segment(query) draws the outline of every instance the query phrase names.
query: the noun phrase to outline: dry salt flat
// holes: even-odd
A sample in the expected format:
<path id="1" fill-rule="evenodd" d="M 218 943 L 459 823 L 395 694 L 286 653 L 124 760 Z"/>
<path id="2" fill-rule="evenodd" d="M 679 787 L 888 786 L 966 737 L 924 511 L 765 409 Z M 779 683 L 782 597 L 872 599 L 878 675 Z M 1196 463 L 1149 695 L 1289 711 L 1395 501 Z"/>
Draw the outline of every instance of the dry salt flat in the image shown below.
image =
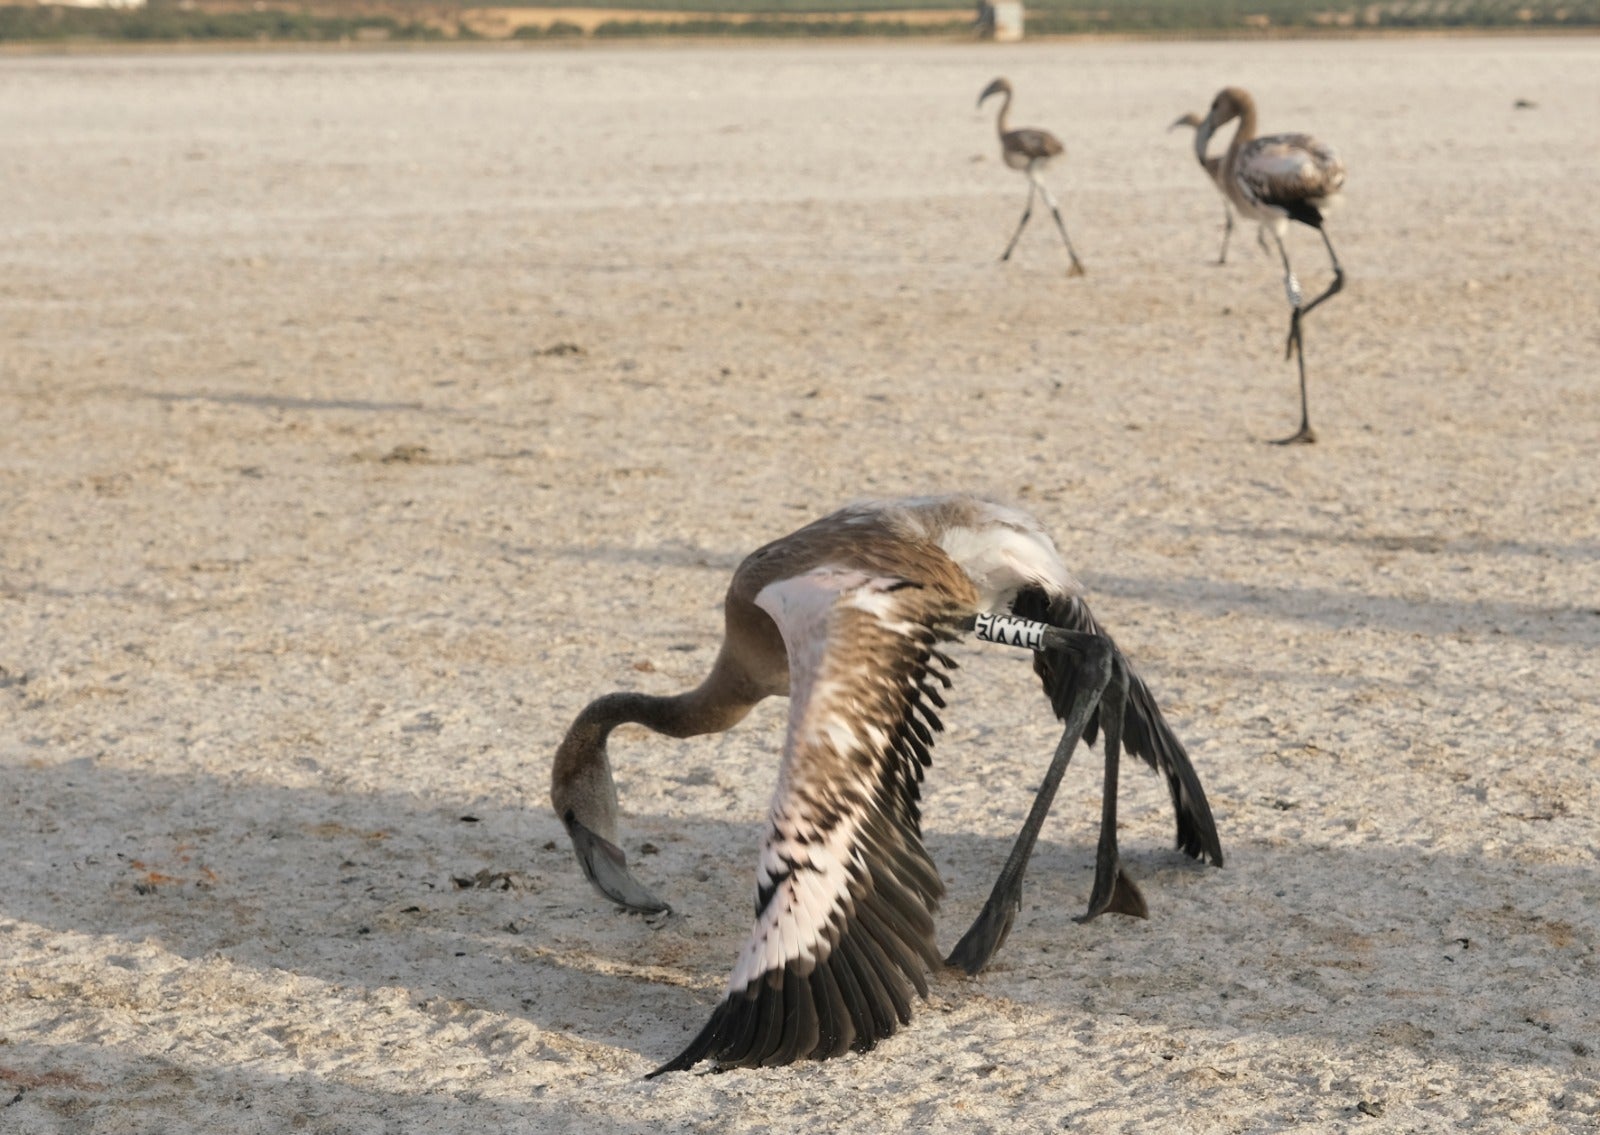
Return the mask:
<path id="1" fill-rule="evenodd" d="M 86 55 L 0 59 L 0 1132 L 43 1133 L 919 1130 L 1568 1132 L 1600 1127 L 1600 789 L 1600 321 L 1597 317 L 1600 39 L 1409 39 L 1285 43 L 761 46 L 355 54 Z M 1140 768 L 1126 771 L 1120 839 L 1152 914 L 1083 924 L 1100 799 L 1097 761 L 1079 756 L 1046 827 L 1015 931 L 981 979 L 939 975 L 911 1025 L 870 1055 L 783 1069 L 641 1079 L 703 1024 L 749 925 L 754 851 L 784 726 L 776 701 L 724 736 L 673 742 L 630 728 L 613 738 L 629 856 L 678 913 L 650 921 L 614 911 L 584 883 L 546 800 L 549 753 L 579 707 L 609 688 L 673 692 L 699 681 L 718 645 L 721 589 L 743 553 L 846 500 L 957 488 L 991 492 L 1042 517 L 1189 746 L 1212 797 L 1228 865 L 1205 870 L 1175 854 L 1163 788 Z M 1233 264 L 1214 267 L 1219 204 L 1170 121 L 1231 81 L 1256 93 L 1265 130 L 1314 130 L 1350 165 L 1349 200 L 1331 226 L 1351 283 L 1307 324 L 1316 447 L 1273 448 L 1297 414 L 1279 272 L 1242 231 Z M 983 901 L 1056 739 L 1024 656 L 970 645 L 924 801 L 928 842 L 949 884 L 939 932 L 948 949 Z M 1017 85 L 1016 121 L 1055 129 L 1070 153 L 1054 180 L 1090 275 L 1073 281 L 1045 217 L 997 264 L 1025 196 L 973 100 L 997 73 Z M 1327 279 L 1314 233 L 1291 243 L 1308 289 Z"/>

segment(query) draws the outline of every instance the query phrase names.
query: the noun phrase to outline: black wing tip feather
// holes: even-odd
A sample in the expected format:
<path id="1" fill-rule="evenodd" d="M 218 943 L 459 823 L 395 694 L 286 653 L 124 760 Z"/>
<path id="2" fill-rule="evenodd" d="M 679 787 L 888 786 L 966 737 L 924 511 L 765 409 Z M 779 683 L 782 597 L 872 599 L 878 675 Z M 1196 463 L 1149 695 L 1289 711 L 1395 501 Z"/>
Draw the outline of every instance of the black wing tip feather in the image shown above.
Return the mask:
<path id="1" fill-rule="evenodd" d="M 1177 815 L 1176 848 L 1191 859 L 1208 862 L 1210 866 L 1220 868 L 1224 866 L 1224 857 L 1214 823 L 1208 809 L 1200 812 L 1180 810 Z"/>
<path id="2" fill-rule="evenodd" d="M 673 1058 L 645 1075 L 644 1079 L 653 1079 L 669 1072 L 688 1071 L 707 1056 L 715 1043 L 726 1015 L 723 1002 L 714 1010 L 710 1020 L 687 1046 Z"/>
<path id="3" fill-rule="evenodd" d="M 649 1080 L 670 1072 L 689 1071 L 704 1060 L 715 1060 L 717 1069 L 785 1066 L 803 1060 L 827 1060 L 851 1051 L 866 1052 L 910 1022 L 909 992 L 904 982 L 875 969 L 887 961 L 880 952 L 873 958 L 859 948 L 851 958 L 838 953 L 823 977 L 813 980 L 787 970 L 783 987 L 768 986 L 755 999 L 732 995 L 718 1004 L 706 1026 L 678 1055 L 645 1075 Z"/>
<path id="4" fill-rule="evenodd" d="M 1271 202 L 1285 209 L 1291 219 L 1316 229 L 1322 229 L 1324 220 L 1323 215 L 1319 208 L 1312 202 L 1305 200 Z"/>
<path id="5" fill-rule="evenodd" d="M 743 992 L 726 994 L 713 1011 L 709 1022 L 677 1056 L 645 1075 L 648 1080 L 669 1072 L 688 1071 L 706 1059 L 715 1060 L 718 1068 L 784 1066 L 804 1059 L 825 1060 L 852 1050 L 864 1053 L 911 1022 L 913 993 L 925 1000 L 930 990 L 926 974 L 941 965 L 931 933 L 931 917 L 906 887 L 894 886 L 858 895 L 856 917 L 826 959 L 803 971 L 792 965 L 765 974 Z"/>
<path id="6" fill-rule="evenodd" d="M 1170 729 L 1149 689 L 1129 665 L 1129 694 L 1123 732 L 1124 747 L 1166 777 L 1175 812 L 1177 848 L 1188 856 L 1222 868 L 1224 859 L 1215 823 L 1201 782 L 1182 743 Z M 1090 633 L 1105 634 L 1081 599 L 1072 595 L 1050 596 L 1041 589 L 1031 588 L 1020 592 L 1012 608 L 1018 616 Z M 1035 667 L 1058 718 L 1064 718 L 1073 697 L 1072 668 L 1053 666 L 1047 653 L 1035 655 Z M 1098 713 L 1089 722 L 1084 734 L 1085 744 L 1093 745 L 1099 733 Z"/>
<path id="7" fill-rule="evenodd" d="M 1129 750 L 1144 758 L 1150 766 L 1164 775 L 1174 807 L 1176 826 L 1176 848 L 1190 858 L 1208 861 L 1214 867 L 1223 867 L 1223 855 L 1215 822 L 1204 789 L 1183 745 L 1171 731 L 1148 689 L 1137 675 L 1131 675 L 1129 706 L 1124 735 Z"/>

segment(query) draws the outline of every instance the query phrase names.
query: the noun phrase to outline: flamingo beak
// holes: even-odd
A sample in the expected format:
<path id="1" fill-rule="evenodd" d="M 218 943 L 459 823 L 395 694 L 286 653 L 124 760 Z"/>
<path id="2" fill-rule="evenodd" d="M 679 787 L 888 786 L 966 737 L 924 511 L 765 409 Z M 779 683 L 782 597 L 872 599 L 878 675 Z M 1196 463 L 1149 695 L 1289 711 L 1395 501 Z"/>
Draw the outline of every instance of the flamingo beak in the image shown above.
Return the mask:
<path id="1" fill-rule="evenodd" d="M 574 817 L 569 815 L 566 824 L 579 862 L 586 876 L 599 892 L 612 901 L 631 911 L 648 914 L 670 911 L 670 907 L 636 880 L 627 868 L 625 853 L 614 844 L 590 830 Z"/>

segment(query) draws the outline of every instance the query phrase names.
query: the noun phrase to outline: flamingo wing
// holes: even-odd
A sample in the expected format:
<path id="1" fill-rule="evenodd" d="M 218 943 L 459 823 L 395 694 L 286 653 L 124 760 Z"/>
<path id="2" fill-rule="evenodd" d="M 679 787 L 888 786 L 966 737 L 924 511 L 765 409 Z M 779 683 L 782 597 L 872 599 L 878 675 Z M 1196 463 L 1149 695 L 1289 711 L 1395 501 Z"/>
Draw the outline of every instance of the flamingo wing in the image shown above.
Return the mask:
<path id="1" fill-rule="evenodd" d="M 1281 134 L 1254 139 L 1243 148 L 1235 164 L 1235 176 L 1247 195 L 1266 204 L 1287 205 L 1297 202 L 1321 200 L 1337 194 L 1343 185 L 1345 170 L 1342 162 L 1330 146 L 1307 134 Z"/>
<path id="2" fill-rule="evenodd" d="M 1064 152 L 1063 144 L 1050 132 L 1035 128 L 1021 128 L 1004 133 L 1002 138 L 1003 148 L 1021 154 L 1030 160 L 1054 157 Z"/>
<path id="3" fill-rule="evenodd" d="M 789 662 L 791 707 L 783 760 L 760 851 L 755 924 L 708 1024 L 682 1053 L 654 1073 L 683 1070 L 708 1057 L 725 1066 L 777 1065 L 869 1049 L 910 1019 L 912 989 L 926 997 L 926 972 L 940 966 L 932 917 L 944 888 L 921 839 L 918 797 L 943 701 L 953 663 L 939 647 L 957 636 L 950 624 L 968 612 L 936 587 L 848 567 L 824 567 L 767 584 L 755 599 L 783 634 Z"/>
<path id="4" fill-rule="evenodd" d="M 1165 720 L 1149 688 L 1128 663 L 1128 694 L 1122 733 L 1124 747 L 1165 777 L 1177 816 L 1177 846 L 1191 858 L 1205 858 L 1218 867 L 1224 862 L 1220 842 L 1203 787 L 1184 747 Z M 1014 614 L 1075 631 L 1109 637 L 1096 620 L 1081 597 L 1070 594 L 1049 595 L 1041 588 L 1027 588 L 1019 593 L 1013 605 Z M 1076 669 L 1045 650 L 1035 654 L 1035 668 L 1058 716 L 1064 718 L 1074 693 L 1072 682 Z M 1084 732 L 1085 744 L 1093 744 L 1100 727 L 1098 708 Z"/>

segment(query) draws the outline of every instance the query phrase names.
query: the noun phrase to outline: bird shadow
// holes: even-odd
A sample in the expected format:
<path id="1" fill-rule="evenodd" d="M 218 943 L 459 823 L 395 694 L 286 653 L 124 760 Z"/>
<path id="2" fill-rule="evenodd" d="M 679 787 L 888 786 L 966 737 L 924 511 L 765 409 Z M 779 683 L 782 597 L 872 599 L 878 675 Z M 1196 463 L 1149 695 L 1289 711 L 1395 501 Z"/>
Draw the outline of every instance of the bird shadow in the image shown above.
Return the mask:
<path id="1" fill-rule="evenodd" d="M 1409 533 L 1403 534 L 1316 529 L 1284 525 L 1264 526 L 1174 524 L 1169 527 L 1173 533 L 1194 537 L 1242 538 L 1297 547 L 1318 545 L 1363 548 L 1379 553 L 1414 553 L 1453 556 L 1525 556 L 1562 562 L 1586 562 L 1600 559 L 1600 543 L 1582 540 L 1565 543 L 1490 538 L 1479 536 L 1445 536 Z"/>
<path id="2" fill-rule="evenodd" d="M 556 820 L 541 803 L 421 800 L 411 795 L 268 785 L 197 772 L 171 777 L 84 760 L 0 769 L 0 786 L 17 805 L 5 843 L 13 877 L 0 902 L 13 944 L 59 934 L 95 935 L 99 954 L 157 950 L 260 975 L 285 971 L 345 992 L 399 987 L 418 1005 L 435 1001 L 524 1020 L 539 1029 L 639 1054 L 638 1072 L 675 1052 L 704 1021 L 748 928 L 757 822 L 716 811 L 625 816 L 624 846 L 642 878 L 675 904 L 675 915 L 649 919 L 620 913 L 587 887 Z M 1065 1031 L 1086 1015 L 1111 1014 L 1164 1028 L 1226 1034 L 1271 1031 L 1366 1045 L 1392 1027 L 1396 1045 L 1425 1031 L 1444 1047 L 1566 1067 L 1584 1048 L 1581 1015 L 1551 1016 L 1549 1006 L 1600 1003 L 1598 897 L 1594 867 L 1427 853 L 1405 846 L 1292 844 L 1223 824 L 1229 867 L 1206 869 L 1167 849 L 1165 806 L 1125 820 L 1124 859 L 1152 906 L 1149 921 L 1108 916 L 1080 926 L 1094 859 L 1090 801 L 1062 795 L 1082 838 L 1040 841 L 1015 927 L 988 972 L 974 980 L 938 974 L 935 999 L 1024 1004 Z M 949 885 L 938 933 L 946 950 L 975 915 L 1010 846 L 1010 836 L 951 829 L 931 817 L 926 840 Z M 55 991 L 61 1013 L 83 1010 L 93 979 Z M 1482 997 L 1489 985 L 1512 993 L 1509 1010 Z"/>
<path id="3" fill-rule="evenodd" d="M 341 411 L 375 413 L 417 412 L 424 413 L 450 412 L 418 402 L 380 401 L 357 399 L 332 399 L 236 392 L 171 392 L 141 391 L 143 397 L 165 403 L 203 403 L 222 406 L 235 406 L 263 409 L 299 411 Z"/>
<path id="4" fill-rule="evenodd" d="M 1582 607 L 1497 600 L 1460 600 L 1405 595 L 1384 596 L 1354 589 L 1245 583 L 1198 577 L 1157 577 L 1085 572 L 1091 592 L 1219 616 L 1245 612 L 1344 631 L 1367 629 L 1428 636 L 1453 635 L 1497 635 L 1549 645 L 1600 645 L 1600 606 Z"/>
<path id="5" fill-rule="evenodd" d="M 592 545 L 562 546 L 537 546 L 501 543 L 500 550 L 504 556 L 522 558 L 546 558 L 591 564 L 595 563 L 707 569 L 725 574 L 732 571 L 753 548 L 732 551 L 711 549 L 690 543 L 665 541 L 636 548 Z"/>
<path id="6" fill-rule="evenodd" d="M 1139 576 L 1082 570 L 1092 607 L 1096 596 L 1133 599 L 1220 616 L 1244 611 L 1264 614 L 1279 619 L 1342 630 L 1369 629 L 1434 636 L 1462 634 L 1504 636 L 1550 645 L 1600 645 L 1600 604 L 1581 606 L 1527 602 L 1376 595 L 1367 590 L 1301 585 L 1267 585 L 1220 580 L 1206 577 Z M 1341 536 L 1270 528 L 1240 532 L 1217 529 L 1228 536 L 1251 535 L 1263 540 L 1347 542 L 1389 552 L 1527 555 L 1571 562 L 1600 557 L 1600 547 L 1582 541 L 1567 545 L 1531 544 L 1515 541 L 1444 540 L 1423 536 L 1355 535 Z M 747 551 L 714 550 L 688 543 L 665 543 L 642 548 L 580 546 L 566 547 L 503 546 L 505 555 L 552 557 L 603 563 L 732 571 Z M 1197 534 L 1202 530 L 1181 526 L 1176 531 Z"/>
<path id="7" fill-rule="evenodd" d="M 36 1043 L 12 1035 L 0 1058 L 0 1085 L 7 1099 L 1 1103 L 6 1131 L 40 1135 L 103 1131 L 300 1131 L 322 1133 L 410 1129 L 455 1131 L 466 1108 L 474 1131 L 571 1131 L 571 1103 L 555 1099 L 497 1097 L 471 1089 L 446 1092 L 386 1088 L 376 1083 L 315 1074 L 276 1072 L 264 1063 L 226 1063 L 204 1068 L 204 1090 L 196 1091 L 197 1069 L 180 1058 L 103 1043 Z M 596 1135 L 632 1135 L 640 1129 L 635 1122 L 586 1113 L 581 1130 Z M 399 1113 L 409 1118 L 402 1128 L 393 1117 Z"/>

